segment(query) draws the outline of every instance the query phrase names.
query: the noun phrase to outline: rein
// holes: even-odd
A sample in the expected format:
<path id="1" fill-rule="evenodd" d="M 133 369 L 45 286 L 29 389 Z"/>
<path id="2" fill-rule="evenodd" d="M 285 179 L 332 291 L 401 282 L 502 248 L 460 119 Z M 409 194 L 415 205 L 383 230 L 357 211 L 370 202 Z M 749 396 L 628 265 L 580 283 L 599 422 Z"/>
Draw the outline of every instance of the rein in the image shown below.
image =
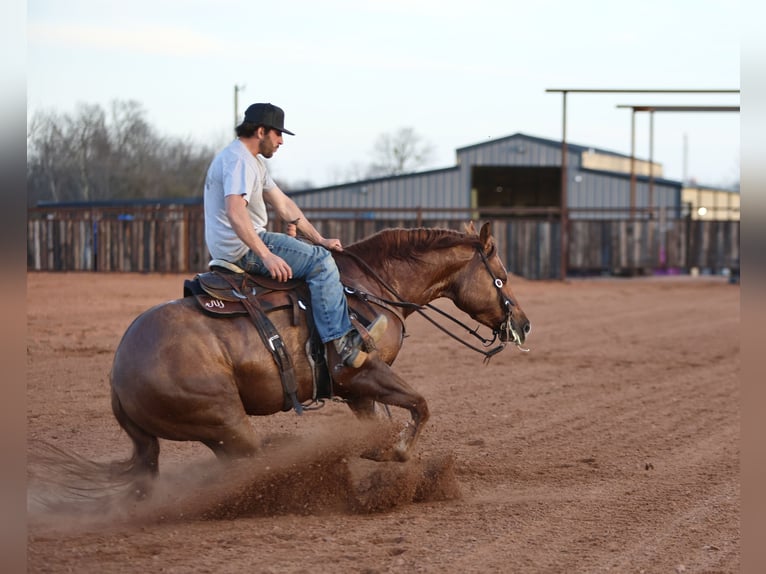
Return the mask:
<path id="1" fill-rule="evenodd" d="M 426 313 L 426 309 L 436 312 L 465 329 L 470 334 L 481 341 L 483 347 L 488 347 L 496 342 L 498 335 L 497 331 L 493 331 L 493 339 L 486 339 L 478 333 L 478 328 L 472 329 L 455 317 L 429 303 L 422 305 L 406 301 L 403 297 L 360 257 L 350 252 L 344 251 L 344 254 L 349 256 L 362 267 L 383 287 L 391 293 L 397 300 L 386 299 L 346 286 L 346 291 L 370 301 L 412 310 L 418 313 L 438 329 L 463 345 L 484 356 L 484 364 L 488 363 L 491 358 L 504 349 L 505 345 L 502 341 L 499 345 L 488 351 L 464 341 L 436 321 Z M 481 253 L 484 262 L 497 288 L 499 280 L 495 278 L 489 267 L 487 260 Z M 501 293 L 502 297 L 512 305 L 508 299 Z M 507 311 L 510 317 L 510 306 Z"/>

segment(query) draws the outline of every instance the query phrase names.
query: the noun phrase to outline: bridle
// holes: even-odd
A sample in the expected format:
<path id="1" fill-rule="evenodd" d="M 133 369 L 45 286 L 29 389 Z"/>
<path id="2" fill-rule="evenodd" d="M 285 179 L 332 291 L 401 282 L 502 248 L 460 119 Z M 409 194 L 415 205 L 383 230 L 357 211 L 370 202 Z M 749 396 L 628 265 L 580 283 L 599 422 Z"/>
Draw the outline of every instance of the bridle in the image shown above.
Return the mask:
<path id="1" fill-rule="evenodd" d="M 474 330 L 455 317 L 429 303 L 422 305 L 406 301 L 393 287 L 384 280 L 363 260 L 355 254 L 345 250 L 344 254 L 349 256 L 382 286 L 394 296 L 397 300 L 392 300 L 376 296 L 353 287 L 345 286 L 346 292 L 367 301 L 374 303 L 396 307 L 410 309 L 418 313 L 438 329 L 463 345 L 483 355 L 485 365 L 493 357 L 504 349 L 505 345 L 502 341 L 492 349 L 486 350 L 466 342 L 437 322 L 427 314 L 425 310 L 430 310 L 439 314 L 465 329 L 468 333 L 481 341 L 483 347 L 490 347 L 496 342 L 501 331 L 506 331 L 522 351 L 529 351 L 522 348 L 511 326 L 511 313 L 515 303 L 502 292 L 503 281 L 493 274 L 487 257 L 479 247 L 475 249 L 479 254 L 498 294 L 500 302 L 506 313 L 506 318 L 500 329 L 493 329 L 493 339 L 486 339 L 478 333 L 479 324 Z"/>
<path id="2" fill-rule="evenodd" d="M 482 250 L 477 248 L 477 250 L 487 271 L 490 276 L 497 291 L 501 305 L 505 310 L 506 314 L 506 318 L 499 330 L 495 329 L 493 332 L 496 338 L 503 330 L 505 332 L 508 340 L 512 340 L 520 350 L 528 352 L 528 349 L 523 348 L 517 336 L 513 330 L 511 321 L 512 311 L 515 304 L 502 290 L 504 284 L 503 280 L 496 276 L 493 272 L 491 268 L 487 257 Z"/>

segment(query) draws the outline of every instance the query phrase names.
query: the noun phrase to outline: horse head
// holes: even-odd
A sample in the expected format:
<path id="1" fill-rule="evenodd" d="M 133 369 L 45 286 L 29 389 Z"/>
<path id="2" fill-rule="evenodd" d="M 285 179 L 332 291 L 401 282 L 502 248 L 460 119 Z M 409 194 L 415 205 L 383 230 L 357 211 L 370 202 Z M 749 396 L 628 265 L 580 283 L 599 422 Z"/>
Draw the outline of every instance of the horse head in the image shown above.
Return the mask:
<path id="1" fill-rule="evenodd" d="M 475 320 L 492 329 L 493 333 L 503 342 L 510 342 L 521 348 L 531 330 L 531 324 L 518 302 L 511 289 L 508 274 L 499 257 L 489 222 L 485 223 L 477 234 L 474 224 L 470 222 L 465 228 L 468 236 L 478 238 L 475 252 L 470 260 L 457 277 L 452 290 L 453 300 L 460 309 L 467 313 Z"/>

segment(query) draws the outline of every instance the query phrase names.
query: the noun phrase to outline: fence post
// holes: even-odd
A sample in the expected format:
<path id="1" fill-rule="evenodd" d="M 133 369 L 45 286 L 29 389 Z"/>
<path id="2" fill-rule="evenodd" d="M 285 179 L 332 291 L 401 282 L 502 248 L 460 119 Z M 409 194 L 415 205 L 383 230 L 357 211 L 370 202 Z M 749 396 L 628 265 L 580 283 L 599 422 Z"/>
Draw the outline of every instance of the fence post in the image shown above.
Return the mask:
<path id="1" fill-rule="evenodd" d="M 191 251 L 190 244 L 192 239 L 191 234 L 190 216 L 188 206 L 183 206 L 184 238 L 185 236 L 184 255 L 184 264 L 185 268 L 181 270 L 181 272 L 188 273 L 191 268 Z"/>
<path id="2" fill-rule="evenodd" d="M 685 263 L 684 268 L 687 274 L 691 274 L 691 254 L 693 225 L 692 210 L 692 203 L 686 203 L 686 211 L 687 211 L 685 219 L 686 230 L 685 235 L 685 250 L 684 257 Z"/>

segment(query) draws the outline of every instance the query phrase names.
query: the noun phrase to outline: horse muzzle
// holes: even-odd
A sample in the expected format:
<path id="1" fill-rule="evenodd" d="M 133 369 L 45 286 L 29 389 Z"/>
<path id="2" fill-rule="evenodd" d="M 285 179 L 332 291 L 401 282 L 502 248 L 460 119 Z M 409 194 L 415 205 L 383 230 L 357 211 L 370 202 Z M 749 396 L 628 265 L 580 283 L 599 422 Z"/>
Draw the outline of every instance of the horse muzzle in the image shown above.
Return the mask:
<path id="1" fill-rule="evenodd" d="M 513 343 L 521 350 L 526 352 L 530 350 L 523 347 L 524 342 L 531 331 L 531 322 L 523 315 L 520 320 L 515 318 L 510 314 L 499 328 L 494 330 L 502 343 Z"/>

